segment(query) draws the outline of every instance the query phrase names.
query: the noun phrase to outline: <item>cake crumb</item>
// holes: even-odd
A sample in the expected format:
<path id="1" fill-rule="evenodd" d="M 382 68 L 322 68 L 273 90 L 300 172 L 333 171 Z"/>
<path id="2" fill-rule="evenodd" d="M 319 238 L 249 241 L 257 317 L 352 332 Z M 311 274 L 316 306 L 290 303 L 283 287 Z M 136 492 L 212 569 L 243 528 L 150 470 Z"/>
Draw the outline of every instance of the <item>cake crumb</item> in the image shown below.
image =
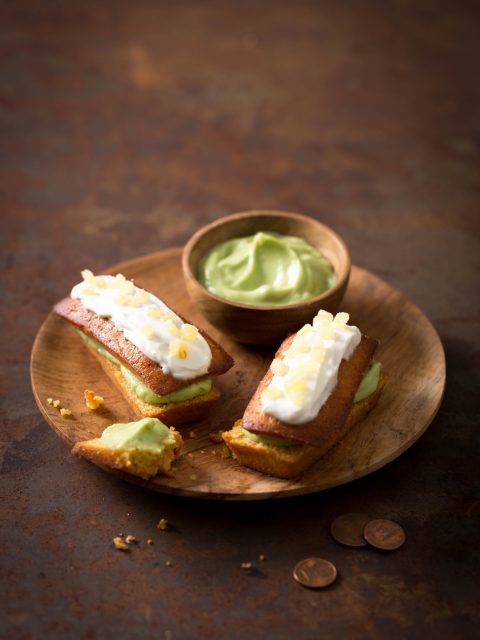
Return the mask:
<path id="1" fill-rule="evenodd" d="M 165 518 L 161 518 L 157 525 L 157 528 L 164 531 L 168 529 L 169 527 L 169 521 Z"/>
<path id="2" fill-rule="evenodd" d="M 196 435 L 194 431 L 190 431 L 189 436 L 190 438 L 194 438 Z"/>
<path id="3" fill-rule="evenodd" d="M 193 474 L 189 476 L 189 478 L 191 481 L 195 481 L 197 478 L 198 477 L 194 474 Z"/>
<path id="4" fill-rule="evenodd" d="M 52 405 L 53 405 L 53 398 L 49 397 L 48 397 L 46 401 L 47 401 L 47 404 Z"/>
<path id="5" fill-rule="evenodd" d="M 259 559 L 260 561 L 264 561 L 265 559 L 265 555 L 263 554 L 259 554 Z"/>
<path id="6" fill-rule="evenodd" d="M 114 538 L 113 539 L 113 543 L 116 549 L 124 551 L 129 551 L 129 546 L 118 536 Z"/>
<path id="7" fill-rule="evenodd" d="M 241 568 L 244 570 L 248 570 L 252 568 L 252 563 L 250 562 L 242 562 L 241 564 Z"/>
<path id="8" fill-rule="evenodd" d="M 221 453 L 221 457 L 226 459 L 230 457 L 230 451 L 227 447 L 223 447 Z"/>
<path id="9" fill-rule="evenodd" d="M 52 401 L 52 405 L 54 408 L 58 408 L 60 405 L 60 400 L 58 399 Z"/>
<path id="10" fill-rule="evenodd" d="M 60 413 L 62 417 L 67 417 L 72 415 L 72 411 L 70 409 L 61 407 L 63 408 L 60 409 Z"/>
<path id="11" fill-rule="evenodd" d="M 147 538 L 147 544 L 149 545 L 153 545 L 153 541 L 150 537 L 148 540 Z"/>
<path id="12" fill-rule="evenodd" d="M 84 392 L 85 403 L 87 407 L 92 410 L 96 410 L 104 401 L 104 397 L 97 395 L 93 390 L 87 389 Z"/>
<path id="13" fill-rule="evenodd" d="M 128 534 L 125 539 L 128 544 L 129 544 L 133 543 L 137 541 L 135 536 Z"/>
<path id="14" fill-rule="evenodd" d="M 172 566 L 172 562 L 170 560 L 166 560 L 165 562 L 165 566 L 167 567 L 171 567 Z"/>
<path id="15" fill-rule="evenodd" d="M 187 452 L 187 457 L 191 459 L 195 458 L 194 457 L 194 454 L 190 452 L 188 454 Z"/>

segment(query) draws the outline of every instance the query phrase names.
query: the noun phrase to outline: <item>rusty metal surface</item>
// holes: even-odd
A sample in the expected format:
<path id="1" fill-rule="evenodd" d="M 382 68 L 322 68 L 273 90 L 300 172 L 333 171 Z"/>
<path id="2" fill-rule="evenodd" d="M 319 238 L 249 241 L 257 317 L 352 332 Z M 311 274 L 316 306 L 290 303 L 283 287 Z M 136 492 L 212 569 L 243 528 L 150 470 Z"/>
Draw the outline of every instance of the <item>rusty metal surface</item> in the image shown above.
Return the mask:
<path id="1" fill-rule="evenodd" d="M 277 638 L 474 638 L 479 624 L 479 538 L 478 423 L 480 131 L 478 67 L 480 14 L 475 2 L 353 2 L 212 2 L 40 2 L 16 0 L 0 6 L 0 149 L 2 270 L 1 449 L 1 571 L 0 636 L 11 638 Z M 405 454 L 379 472 L 347 486 L 304 498 L 258 504 L 205 503 L 144 492 L 69 456 L 68 450 L 41 418 L 29 390 L 28 359 L 35 332 L 53 303 L 63 296 L 85 266 L 95 269 L 162 248 L 182 244 L 199 225 L 231 211 L 270 207 L 301 211 L 331 224 L 350 244 L 354 262 L 375 272 L 409 295 L 435 323 L 446 349 L 448 380 L 444 404 L 429 431 Z M 408 533 L 405 546 L 393 554 L 341 547 L 329 535 L 330 522 L 339 514 L 359 511 L 399 521 Z M 334 585 L 320 592 L 306 591 L 291 579 L 296 562 L 311 555 L 331 559 L 340 573 Z M 111 539 L 120 532 L 132 533 L 142 542 L 128 554 L 113 549 Z M 174 523 L 171 532 L 155 529 L 161 516 Z M 241 570 L 241 562 L 253 562 L 254 572 Z"/>

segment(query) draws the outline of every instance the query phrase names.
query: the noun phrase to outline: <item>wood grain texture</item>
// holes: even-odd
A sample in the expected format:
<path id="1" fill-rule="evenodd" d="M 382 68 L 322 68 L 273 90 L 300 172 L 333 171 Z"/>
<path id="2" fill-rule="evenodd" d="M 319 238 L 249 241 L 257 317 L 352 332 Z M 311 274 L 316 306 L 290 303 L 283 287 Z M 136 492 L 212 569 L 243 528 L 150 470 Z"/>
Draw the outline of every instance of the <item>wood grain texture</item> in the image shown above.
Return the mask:
<path id="1" fill-rule="evenodd" d="M 108 271 L 115 273 L 119 271 L 156 294 L 184 315 L 207 330 L 235 358 L 235 366 L 218 381 L 223 396 L 207 420 L 180 429 L 186 440 L 174 479 L 159 477 L 145 483 L 122 473 L 124 478 L 158 491 L 197 497 L 244 500 L 292 496 L 318 491 L 348 482 L 372 472 L 396 458 L 418 439 L 427 428 L 439 408 L 445 384 L 445 359 L 440 339 L 430 322 L 411 301 L 379 278 L 357 267 L 353 267 L 349 286 L 342 307 L 361 330 L 381 341 L 376 355 L 390 375 L 390 380 L 375 410 L 317 464 L 295 481 L 287 481 L 269 477 L 242 467 L 230 458 L 221 458 L 222 445 L 214 445 L 209 438 L 209 432 L 228 429 L 241 414 L 271 361 L 275 349 L 247 346 L 229 341 L 208 324 L 193 306 L 185 290 L 181 267 L 181 249 L 172 249 L 140 257 L 113 267 Z M 69 325 L 51 313 L 38 332 L 32 351 L 31 364 L 32 386 L 38 406 L 52 428 L 69 444 L 96 437 L 111 423 L 136 419 L 129 404 L 120 395 Z M 87 410 L 83 400 L 83 392 L 88 387 L 105 397 L 104 408 L 98 412 Z M 57 410 L 46 404 L 47 397 L 57 398 L 74 412 L 72 418 L 62 418 Z"/>

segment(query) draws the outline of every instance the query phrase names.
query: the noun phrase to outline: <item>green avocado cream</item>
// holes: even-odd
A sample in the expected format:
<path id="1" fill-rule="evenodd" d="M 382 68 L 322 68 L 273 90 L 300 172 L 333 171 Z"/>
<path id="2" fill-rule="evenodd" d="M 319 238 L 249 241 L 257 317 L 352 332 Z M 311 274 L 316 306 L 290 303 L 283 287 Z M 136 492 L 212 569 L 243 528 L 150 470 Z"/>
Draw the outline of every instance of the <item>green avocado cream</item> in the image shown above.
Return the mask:
<path id="1" fill-rule="evenodd" d="M 262 306 L 269 305 L 289 305 L 319 295 L 331 287 L 335 281 L 335 275 L 332 265 L 321 253 L 304 240 L 298 237 L 267 232 L 258 232 L 253 235 L 226 241 L 216 246 L 207 253 L 200 263 L 198 276 L 201 283 L 211 292 L 221 297 L 240 303 Z"/>
<path id="2" fill-rule="evenodd" d="M 116 358 L 112 354 L 83 332 L 78 331 L 86 343 L 107 359 L 118 366 L 126 382 L 136 395 L 143 401 L 150 404 L 165 404 L 179 402 L 184 402 L 198 396 L 209 393 L 212 387 L 212 381 L 210 377 L 193 383 L 183 388 L 166 395 L 160 396 L 151 391 L 137 376 L 128 369 Z"/>
<path id="3" fill-rule="evenodd" d="M 373 360 L 370 364 L 358 388 L 353 402 L 359 402 L 373 393 L 377 388 L 379 380 L 381 368 L 381 362 Z"/>
<path id="4" fill-rule="evenodd" d="M 354 402 L 359 402 L 373 393 L 377 388 L 379 380 L 381 368 L 381 363 L 377 361 L 373 360 L 370 364 L 354 397 Z M 278 438 L 270 436 L 254 434 L 243 428 L 243 436 L 258 443 L 269 445 L 285 447 L 298 445 L 299 443 L 291 440 Z"/>
<path id="5" fill-rule="evenodd" d="M 144 418 L 138 421 L 127 423 L 116 423 L 106 428 L 103 432 L 100 439 L 103 444 L 114 449 L 146 449 L 160 453 L 166 447 L 175 445 L 176 440 L 172 432 L 166 425 L 156 418 Z"/>

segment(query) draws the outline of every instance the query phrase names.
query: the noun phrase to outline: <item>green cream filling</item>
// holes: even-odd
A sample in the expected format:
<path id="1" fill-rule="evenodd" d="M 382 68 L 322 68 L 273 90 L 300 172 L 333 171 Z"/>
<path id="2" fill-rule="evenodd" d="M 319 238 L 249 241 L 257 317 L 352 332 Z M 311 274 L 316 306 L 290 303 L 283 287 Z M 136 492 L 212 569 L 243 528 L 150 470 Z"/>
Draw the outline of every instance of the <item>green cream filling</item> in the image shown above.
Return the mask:
<path id="1" fill-rule="evenodd" d="M 354 397 L 354 402 L 359 402 L 373 393 L 377 388 L 380 376 L 381 366 L 380 362 L 373 360 L 370 364 Z M 257 443 L 273 446 L 287 447 L 298 446 L 299 443 L 291 440 L 279 438 L 271 436 L 254 434 L 242 428 L 242 436 L 247 438 Z"/>
<path id="2" fill-rule="evenodd" d="M 262 306 L 269 305 L 287 305 L 319 295 L 330 288 L 334 283 L 336 278 L 333 266 L 320 252 L 302 238 L 270 232 L 260 232 L 253 235 L 228 240 L 212 248 L 200 262 L 198 277 L 201 284 L 218 296 L 240 303 Z"/>
<path id="3" fill-rule="evenodd" d="M 147 450 L 160 453 L 166 448 L 175 446 L 176 442 L 174 434 L 166 425 L 156 418 L 144 418 L 138 421 L 127 423 L 115 423 L 108 427 L 104 430 L 100 439 L 103 444 L 112 449 L 124 449 L 128 450 L 137 449 Z"/>
<path id="4" fill-rule="evenodd" d="M 212 379 L 208 378 L 195 382 L 183 388 L 166 395 L 162 396 L 156 394 L 152 391 L 132 372 L 126 367 L 114 356 L 91 338 L 81 331 L 78 331 L 80 335 L 87 344 L 108 360 L 118 366 L 127 384 L 137 396 L 143 401 L 150 404 L 165 404 L 183 402 L 202 395 L 209 393 L 212 387 Z"/>

